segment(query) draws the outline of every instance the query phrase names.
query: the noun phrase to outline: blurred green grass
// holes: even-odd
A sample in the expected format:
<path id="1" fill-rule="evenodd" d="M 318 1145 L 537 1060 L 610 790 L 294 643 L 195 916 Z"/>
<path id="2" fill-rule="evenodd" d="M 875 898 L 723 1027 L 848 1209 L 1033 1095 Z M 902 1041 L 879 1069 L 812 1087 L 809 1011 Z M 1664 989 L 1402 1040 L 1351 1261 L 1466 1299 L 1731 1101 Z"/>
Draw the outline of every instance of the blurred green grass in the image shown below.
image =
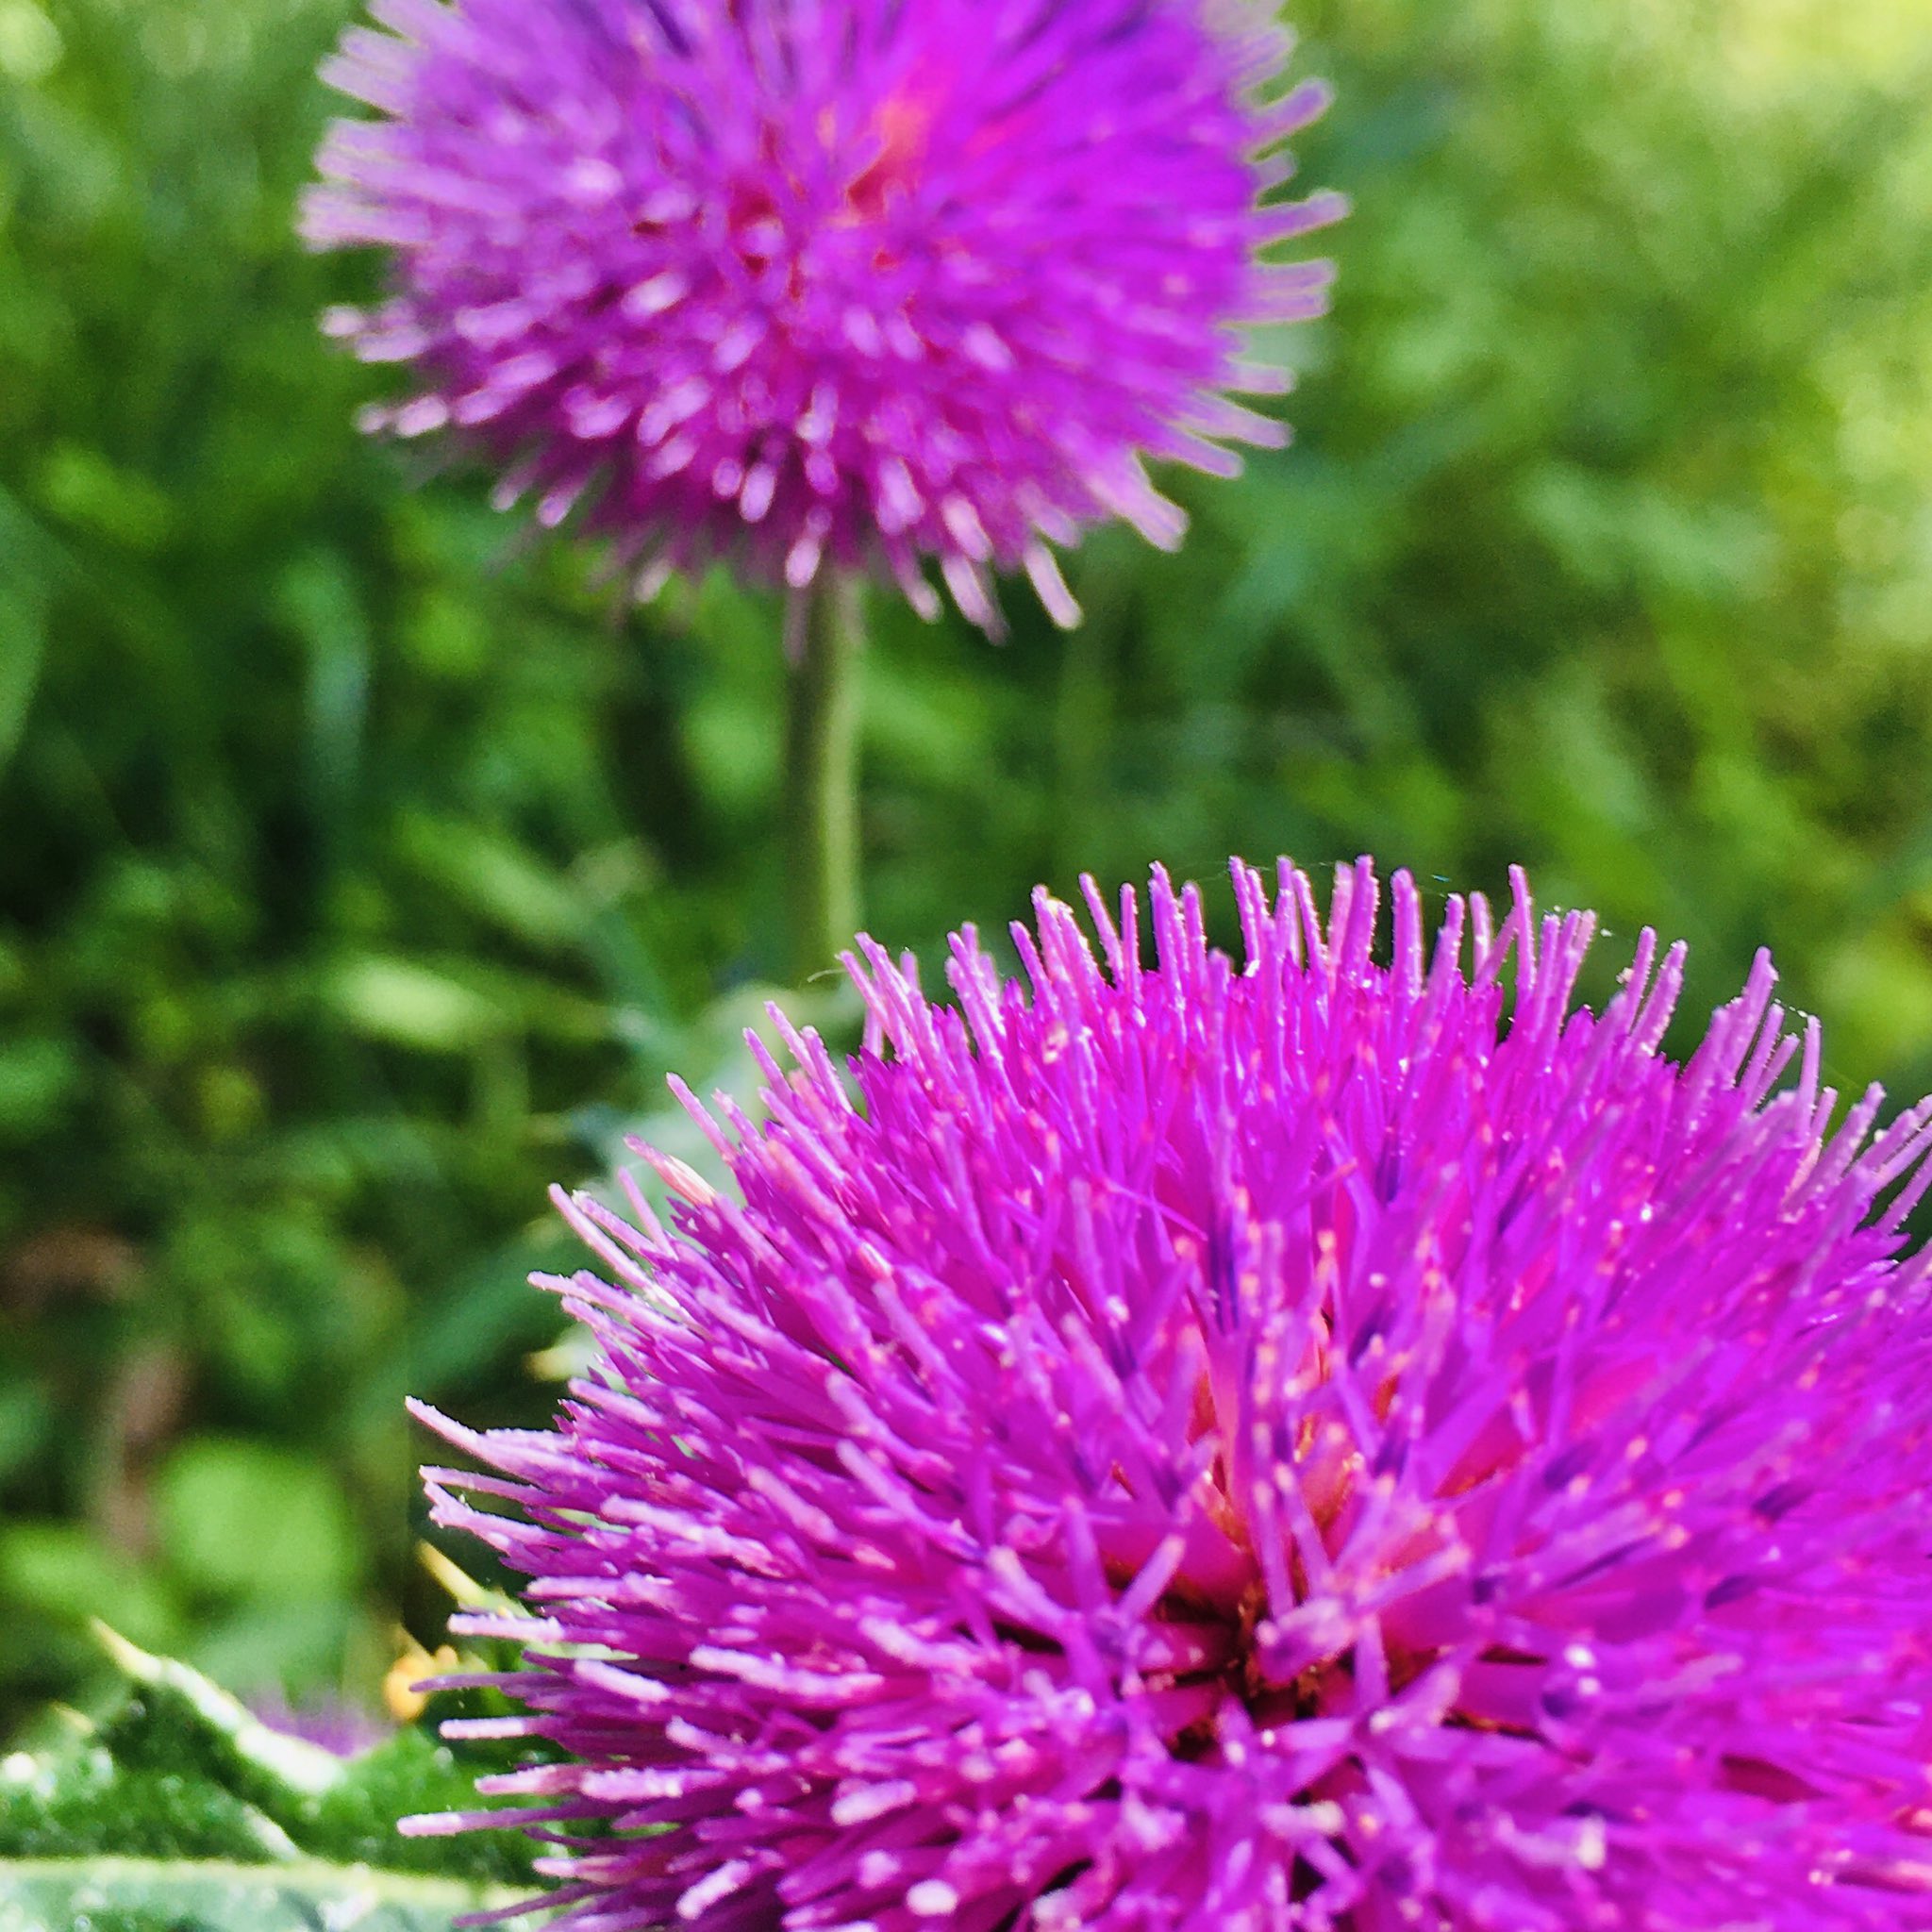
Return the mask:
<path id="1" fill-rule="evenodd" d="M 778 962 L 774 612 L 715 577 L 620 624 L 567 544 L 522 545 L 469 474 L 425 477 L 349 427 L 380 378 L 327 350 L 313 316 L 368 289 L 370 265 L 306 258 L 289 222 L 328 101 L 311 73 L 349 13 L 343 0 L 0 0 L 0 1732 L 95 1668 L 78 1619 L 95 1610 L 248 1688 L 371 1695 L 404 1614 L 431 1638 L 440 1607 L 412 1577 L 406 1386 L 483 1421 L 542 1413 L 525 1358 L 555 1337 L 555 1311 L 521 1277 L 557 1254 L 541 1186 L 600 1171 L 626 1121 L 661 1116 L 663 1072 L 740 1078 L 730 1033 Z M 1072 562 L 1090 624 L 1063 641 L 1015 594 L 1011 647 L 884 611 L 870 674 L 865 805 L 872 927 L 895 945 L 1012 916 L 1034 881 L 1217 870 L 1230 849 L 1324 864 L 1367 848 L 1439 885 L 1495 887 L 1520 858 L 1546 901 L 1600 908 L 1615 958 L 1646 921 L 1694 942 L 1689 1011 L 1725 996 L 1760 941 L 1775 947 L 1795 1005 L 1824 1014 L 1834 1078 L 1932 1086 L 1932 8 L 1924 0 L 1314 0 L 1297 17 L 1341 103 L 1303 153 L 1305 176 L 1352 192 L 1334 319 L 1285 345 L 1305 365 L 1294 447 L 1231 485 L 1180 483 L 1197 528 L 1177 558 L 1106 532 Z"/>

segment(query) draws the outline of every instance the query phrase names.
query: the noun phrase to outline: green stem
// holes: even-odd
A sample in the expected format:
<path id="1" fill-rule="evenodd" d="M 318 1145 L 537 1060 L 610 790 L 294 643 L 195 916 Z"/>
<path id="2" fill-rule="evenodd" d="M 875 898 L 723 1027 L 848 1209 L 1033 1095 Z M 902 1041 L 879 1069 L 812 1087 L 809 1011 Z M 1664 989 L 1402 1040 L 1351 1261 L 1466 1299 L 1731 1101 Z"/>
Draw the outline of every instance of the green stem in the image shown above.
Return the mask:
<path id="1" fill-rule="evenodd" d="M 826 969 L 851 941 L 859 923 L 859 848 L 858 816 L 858 760 L 859 727 L 859 671 L 864 637 L 863 585 L 858 577 L 826 570 L 809 591 L 794 594 L 788 615 L 788 690 L 783 800 L 791 974 L 798 983 Z"/>

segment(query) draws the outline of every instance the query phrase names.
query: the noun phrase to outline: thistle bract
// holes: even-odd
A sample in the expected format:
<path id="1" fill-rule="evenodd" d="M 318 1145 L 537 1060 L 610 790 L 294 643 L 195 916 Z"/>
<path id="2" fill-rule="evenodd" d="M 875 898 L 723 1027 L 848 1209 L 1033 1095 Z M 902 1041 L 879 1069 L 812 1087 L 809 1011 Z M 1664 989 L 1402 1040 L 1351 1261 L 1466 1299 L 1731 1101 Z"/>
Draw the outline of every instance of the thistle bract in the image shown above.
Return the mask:
<path id="1" fill-rule="evenodd" d="M 1264 261 L 1272 247 L 1335 218 L 1336 197 L 1261 205 L 1289 169 L 1269 151 L 1321 109 L 1321 89 L 1271 92 L 1287 41 L 1248 0 L 374 0 L 384 32 L 352 29 L 325 74 L 385 118 L 334 125 L 303 224 L 316 245 L 375 244 L 391 257 L 391 299 L 325 319 L 367 358 L 416 364 L 422 386 L 369 421 L 408 436 L 452 430 L 501 466 L 500 504 L 531 495 L 541 523 L 559 524 L 580 501 L 646 594 L 670 568 L 722 555 L 802 589 L 826 564 L 891 570 L 927 615 L 938 608 L 921 563 L 933 558 L 964 612 L 995 629 L 990 572 L 1024 566 L 1058 621 L 1078 617 L 1049 548 L 1118 513 L 1163 544 L 1179 539 L 1180 513 L 1150 487 L 1142 458 L 1177 458 L 1221 473 L 1239 468 L 1228 442 L 1278 443 L 1280 425 L 1229 398 L 1287 387 L 1279 372 L 1243 360 L 1242 326 L 1300 319 L 1323 307 L 1327 265 Z"/>
<path id="2" fill-rule="evenodd" d="M 1432 940 L 1408 879 L 1394 879 L 1391 958 L 1376 963 L 1377 883 L 1366 865 L 1340 874 L 1324 918 L 1303 876 L 1236 871 L 1245 962 L 1208 945 L 1198 896 L 1154 880 L 1149 964 L 1133 899 L 1091 902 L 1097 941 L 1051 899 L 1015 937 L 1024 977 L 1006 984 L 969 931 L 953 948 L 954 1005 L 929 1003 L 911 966 L 863 947 L 869 1044 L 845 1070 L 789 1027 L 755 1125 L 721 1103 L 732 1193 L 659 1162 L 684 1198 L 675 1231 L 580 1198 L 564 1205 L 604 1268 L 558 1284 L 601 1352 L 548 1433 L 445 1433 L 492 1472 L 429 1475 L 439 1520 L 486 1539 L 527 1582 L 533 1620 L 472 1620 L 527 1644 L 517 1728 L 569 1754 L 496 1780 L 558 1844 L 548 1863 L 581 1928 L 1133 1928 L 1147 1932 L 1932 1927 L 1932 1617 L 1924 1498 L 1932 1473 L 1932 1315 L 1900 1228 L 1924 1180 L 1925 1108 L 1874 1134 L 1875 1094 L 1834 1125 L 1814 1026 L 1789 1037 L 1765 960 L 1681 1066 L 1659 1051 L 1681 965 L 1645 935 L 1619 991 L 1594 1014 L 1574 994 L 1591 921 L 1449 899 Z"/>

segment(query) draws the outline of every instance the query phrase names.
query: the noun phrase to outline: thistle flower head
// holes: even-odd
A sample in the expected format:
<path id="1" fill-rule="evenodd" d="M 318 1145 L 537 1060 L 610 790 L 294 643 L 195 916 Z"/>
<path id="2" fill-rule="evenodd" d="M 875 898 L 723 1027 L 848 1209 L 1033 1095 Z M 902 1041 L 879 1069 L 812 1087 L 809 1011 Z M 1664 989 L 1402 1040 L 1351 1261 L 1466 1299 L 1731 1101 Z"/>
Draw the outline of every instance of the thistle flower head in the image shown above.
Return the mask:
<path id="1" fill-rule="evenodd" d="M 1304 877 L 1236 871 L 1245 963 L 1208 946 L 1198 895 L 1154 880 L 1150 965 L 1127 893 L 1117 924 L 1090 888 L 1097 944 L 1051 899 L 1016 937 L 1024 981 L 1005 984 L 969 931 L 953 948 L 954 1005 L 929 1004 L 911 965 L 862 949 L 870 1041 L 846 1071 L 789 1027 L 756 1126 L 721 1102 L 732 1194 L 661 1162 L 686 1201 L 674 1232 L 579 1197 L 565 1208 L 606 1271 L 558 1284 L 602 1351 L 549 1433 L 447 1434 L 494 1473 L 430 1475 L 439 1519 L 485 1538 L 525 1577 L 535 1621 L 476 1624 L 525 1640 L 521 1727 L 569 1754 L 497 1781 L 564 1842 L 550 1862 L 580 1928 L 1118 1928 L 1150 1932 L 1932 1927 L 1932 1578 L 1924 1500 L 1932 1478 L 1932 1323 L 1924 1261 L 1903 1255 L 1902 1221 L 1925 1181 L 1926 1108 L 1874 1135 L 1875 1094 L 1833 1127 L 1815 1026 L 1788 1036 L 1764 959 L 1681 1066 L 1659 1052 L 1681 966 L 1649 937 L 1601 1013 L 1575 1001 L 1591 921 L 1450 899 L 1430 942 L 1413 886 L 1394 879 L 1391 959 L 1376 963 L 1377 883 L 1366 864 L 1340 874 L 1324 920 Z"/>
<path id="2" fill-rule="evenodd" d="M 1279 373 L 1242 360 L 1242 328 L 1317 313 L 1327 265 L 1265 261 L 1264 253 L 1339 213 L 1335 196 L 1261 206 L 1289 169 L 1267 153 L 1321 109 L 1319 88 L 1267 93 L 1287 42 L 1247 0 L 371 0 L 386 33 L 354 28 L 325 73 L 384 118 L 335 124 L 303 224 L 315 245 L 374 244 L 391 252 L 391 298 L 325 318 L 368 358 L 416 364 L 417 391 L 370 419 L 407 437 L 449 428 L 501 467 L 500 505 L 532 494 L 541 524 L 559 524 L 581 500 L 647 593 L 669 569 L 723 555 L 802 589 L 827 563 L 891 570 L 927 615 L 938 608 L 921 563 L 933 558 L 963 611 L 996 629 L 990 573 L 1024 565 L 1058 620 L 1078 617 L 1048 548 L 1117 513 L 1161 544 L 1178 541 L 1181 517 L 1148 483 L 1143 458 L 1177 458 L 1223 474 L 1240 467 L 1228 442 L 1278 443 L 1281 426 L 1229 396 L 1287 387 Z"/>

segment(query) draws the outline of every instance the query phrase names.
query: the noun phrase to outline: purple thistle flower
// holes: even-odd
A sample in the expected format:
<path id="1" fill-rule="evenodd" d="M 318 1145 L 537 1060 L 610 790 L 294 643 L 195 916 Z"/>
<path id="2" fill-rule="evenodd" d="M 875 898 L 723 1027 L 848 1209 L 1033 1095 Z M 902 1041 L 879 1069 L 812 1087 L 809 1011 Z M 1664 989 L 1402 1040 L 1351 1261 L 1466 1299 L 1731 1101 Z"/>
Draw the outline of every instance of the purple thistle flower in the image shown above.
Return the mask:
<path id="1" fill-rule="evenodd" d="M 925 615 L 939 609 L 920 561 L 932 557 L 967 616 L 997 628 L 988 572 L 1024 566 L 1058 622 L 1079 616 L 1047 548 L 1116 513 L 1165 546 L 1179 540 L 1181 513 L 1150 487 L 1142 458 L 1178 458 L 1222 475 L 1240 469 L 1227 441 L 1279 445 L 1286 432 L 1227 392 L 1281 393 L 1286 375 L 1241 359 L 1242 329 L 1319 313 L 1329 265 L 1265 261 L 1269 250 L 1338 216 L 1337 196 L 1259 205 L 1291 170 L 1266 154 L 1322 110 L 1324 91 L 1307 84 L 1263 104 L 1289 42 L 1249 0 L 375 0 L 386 34 L 351 29 L 325 76 L 388 118 L 334 125 L 303 223 L 314 245 L 376 244 L 392 254 L 391 299 L 325 318 L 368 359 L 416 362 L 425 386 L 369 422 L 408 437 L 450 427 L 504 469 L 499 507 L 533 493 L 540 524 L 556 525 L 583 499 L 646 596 L 671 569 L 724 555 L 803 589 L 824 563 L 890 569 Z"/>
<path id="2" fill-rule="evenodd" d="M 467 1620 L 529 1645 L 512 1728 L 572 1754 L 492 1781 L 524 1809 L 417 1821 L 430 1831 L 523 1818 L 562 1840 L 548 1866 L 579 1932 L 1063 1928 L 1744 1932 L 1932 1927 L 1932 1326 L 1924 1257 L 1904 1258 L 1903 1220 L 1927 1182 L 1932 1109 L 1918 1108 L 1874 1136 L 1875 1091 L 1833 1130 L 1815 1024 L 1789 1037 L 1765 958 L 1681 1067 L 1658 1051 L 1682 966 L 1648 935 L 1601 1015 L 1574 1001 L 1591 916 L 1535 920 L 1525 888 L 1498 927 L 1481 897 L 1449 899 L 1431 949 L 1414 886 L 1394 878 L 1392 963 L 1373 960 L 1378 886 L 1367 862 L 1340 874 L 1324 923 L 1304 876 L 1235 871 L 1246 964 L 1208 946 L 1197 892 L 1152 886 L 1158 965 L 1144 965 L 1132 893 L 1116 925 L 1090 885 L 1098 957 L 1070 909 L 1041 896 L 1036 932 L 1014 929 L 1025 983 L 1004 983 L 970 930 L 953 946 L 954 1008 L 928 1004 L 913 969 L 862 941 L 869 1041 L 844 1079 L 817 1040 L 776 1021 L 796 1066 L 766 1059 L 763 1125 L 720 1102 L 738 1201 L 659 1161 L 687 1205 L 667 1233 L 632 1191 L 636 1225 L 581 1195 L 563 1208 L 608 1273 L 555 1282 L 602 1349 L 551 1431 L 477 1434 L 431 1419 L 496 1474 L 428 1472 L 438 1520 L 483 1538 L 527 1577 L 535 1621 Z"/>

